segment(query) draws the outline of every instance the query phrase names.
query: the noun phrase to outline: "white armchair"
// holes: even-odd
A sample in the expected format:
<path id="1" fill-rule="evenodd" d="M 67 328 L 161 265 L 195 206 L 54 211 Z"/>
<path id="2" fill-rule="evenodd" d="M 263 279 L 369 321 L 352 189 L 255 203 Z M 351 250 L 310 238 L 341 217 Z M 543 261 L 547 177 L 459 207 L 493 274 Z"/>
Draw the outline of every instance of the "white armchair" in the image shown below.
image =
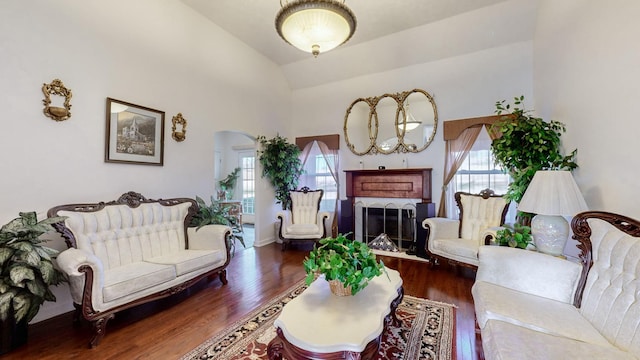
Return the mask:
<path id="1" fill-rule="evenodd" d="M 436 218 L 426 218 L 421 225 L 427 230 L 426 251 L 432 262 L 437 262 L 441 259 L 446 259 L 451 263 L 476 269 L 478 265 L 478 250 L 481 245 L 485 245 L 488 232 L 492 228 L 503 225 L 508 210 L 509 202 L 500 195 L 496 195 L 492 190 L 486 189 L 478 194 L 472 194 L 458 191 L 455 195 L 455 199 L 460 210 L 460 219 Z"/>
<path id="2" fill-rule="evenodd" d="M 307 186 L 299 190 L 294 190 L 290 192 L 291 204 L 291 210 L 285 210 L 277 213 L 277 217 L 280 221 L 279 237 L 282 241 L 283 252 L 291 241 L 316 241 L 325 237 L 326 233 L 325 221 L 330 217 L 329 212 L 323 212 L 319 211 L 321 201 L 323 194 L 323 190 L 310 190 Z"/>

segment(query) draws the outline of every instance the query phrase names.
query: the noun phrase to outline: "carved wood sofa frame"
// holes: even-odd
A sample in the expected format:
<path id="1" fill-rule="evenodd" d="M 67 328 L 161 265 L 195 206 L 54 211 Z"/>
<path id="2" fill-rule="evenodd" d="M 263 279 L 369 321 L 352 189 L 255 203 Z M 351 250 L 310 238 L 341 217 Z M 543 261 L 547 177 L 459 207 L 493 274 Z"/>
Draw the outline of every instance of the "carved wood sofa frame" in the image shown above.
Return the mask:
<path id="1" fill-rule="evenodd" d="M 571 225 L 574 234 L 572 238 L 578 241 L 577 247 L 580 251 L 579 258 L 583 268 L 574 299 L 574 306 L 581 307 L 583 292 L 585 287 L 588 274 L 593 264 L 593 252 L 591 238 L 592 232 L 587 220 L 592 219 L 599 219 L 607 222 L 619 230 L 633 237 L 640 237 L 640 221 L 621 215 L 613 213 L 600 211 L 587 211 L 576 215 L 572 220 Z"/>
<path id="2" fill-rule="evenodd" d="M 78 268 L 79 272 L 84 273 L 85 277 L 84 287 L 81 305 L 74 302 L 75 312 L 73 317 L 74 323 L 79 323 L 82 317 L 92 323 L 94 333 L 89 343 L 90 348 L 96 347 L 105 335 L 107 322 L 115 317 L 117 312 L 179 293 L 205 278 L 212 280 L 217 274 L 222 284 L 227 285 L 226 268 L 230 261 L 230 250 L 229 241 L 230 229 L 223 235 L 226 248 L 226 260 L 223 265 L 206 272 L 184 282 L 125 304 L 103 311 L 96 311 L 92 305 L 92 284 L 94 280 L 94 271 L 90 266 L 84 265 Z M 157 203 L 164 206 L 171 206 L 186 203 L 191 204 L 184 222 L 185 242 L 188 249 L 187 228 L 192 218 L 198 211 L 197 201 L 187 198 L 161 199 L 155 200 L 146 198 L 138 193 L 131 191 L 122 195 L 118 200 L 88 204 L 74 204 L 62 205 L 51 208 L 48 212 L 48 217 L 58 216 L 59 211 L 85 212 L 87 213 L 99 211 L 108 206 L 117 205 L 126 205 L 134 209 L 144 203 Z M 55 229 L 63 236 L 68 248 L 76 248 L 76 240 L 71 230 L 62 223 L 54 224 Z"/>

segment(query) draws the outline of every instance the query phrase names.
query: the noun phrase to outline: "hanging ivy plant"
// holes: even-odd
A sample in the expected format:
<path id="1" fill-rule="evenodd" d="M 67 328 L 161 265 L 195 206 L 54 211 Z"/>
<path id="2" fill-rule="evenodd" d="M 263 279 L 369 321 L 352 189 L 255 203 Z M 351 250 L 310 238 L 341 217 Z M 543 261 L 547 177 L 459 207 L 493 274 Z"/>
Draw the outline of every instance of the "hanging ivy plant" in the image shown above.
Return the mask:
<path id="1" fill-rule="evenodd" d="M 577 149 L 572 151 L 569 155 L 562 155 L 560 141 L 561 134 L 566 131 L 565 125 L 557 121 L 551 121 L 547 122 L 540 118 L 532 116 L 529 111 L 523 110 L 524 96 L 514 98 L 514 104 L 505 104 L 505 100 L 496 102 L 496 114 L 500 115 L 504 113 L 506 116 L 492 126 L 491 130 L 503 134 L 498 138 L 492 141 L 491 150 L 495 160 L 513 179 L 505 196 L 508 199 L 519 203 L 523 196 L 536 171 L 552 169 L 561 170 L 572 170 L 578 167 L 575 161 Z"/>
<path id="2" fill-rule="evenodd" d="M 290 209 L 290 203 L 289 192 L 297 188 L 300 175 L 304 172 L 300 158 L 301 150 L 294 144 L 289 143 L 286 138 L 277 135 L 270 140 L 263 136 L 258 136 L 257 139 L 263 149 L 258 150 L 259 160 L 263 168 L 262 177 L 266 177 L 275 188 L 276 203 L 282 204 L 282 210 Z"/>

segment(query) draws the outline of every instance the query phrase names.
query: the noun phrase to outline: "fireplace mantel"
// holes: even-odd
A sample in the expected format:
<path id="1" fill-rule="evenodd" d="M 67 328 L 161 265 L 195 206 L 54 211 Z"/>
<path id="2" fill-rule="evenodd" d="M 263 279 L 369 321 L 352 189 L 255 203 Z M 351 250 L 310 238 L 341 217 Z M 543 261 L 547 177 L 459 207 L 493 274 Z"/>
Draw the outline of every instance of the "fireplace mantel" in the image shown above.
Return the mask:
<path id="1" fill-rule="evenodd" d="M 420 199 L 424 203 L 431 203 L 431 168 L 417 168 L 413 169 L 396 169 L 374 170 L 345 170 L 346 176 L 346 193 L 347 199 L 353 204 L 354 198 L 361 197 L 397 198 L 414 199 Z"/>

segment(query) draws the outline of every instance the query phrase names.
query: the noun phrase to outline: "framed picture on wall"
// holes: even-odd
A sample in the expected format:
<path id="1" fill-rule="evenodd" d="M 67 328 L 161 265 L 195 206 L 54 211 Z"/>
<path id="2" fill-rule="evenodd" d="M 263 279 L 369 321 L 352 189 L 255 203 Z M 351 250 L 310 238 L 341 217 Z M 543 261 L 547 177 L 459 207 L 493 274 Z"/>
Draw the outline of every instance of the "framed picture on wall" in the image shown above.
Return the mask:
<path id="1" fill-rule="evenodd" d="M 164 139 L 164 124 L 165 112 L 110 98 L 107 98 L 106 109 L 106 133 L 105 162 L 137 164 L 163 166 Z"/>

